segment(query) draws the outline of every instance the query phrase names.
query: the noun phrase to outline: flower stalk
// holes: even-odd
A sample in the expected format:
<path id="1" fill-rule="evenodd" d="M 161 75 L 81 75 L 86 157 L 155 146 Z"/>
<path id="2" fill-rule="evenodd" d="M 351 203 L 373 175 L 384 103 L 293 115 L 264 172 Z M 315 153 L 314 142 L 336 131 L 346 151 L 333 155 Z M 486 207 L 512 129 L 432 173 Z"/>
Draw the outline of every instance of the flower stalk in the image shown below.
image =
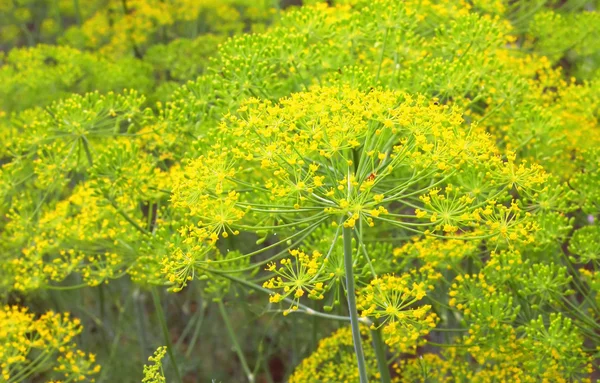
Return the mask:
<path id="1" fill-rule="evenodd" d="M 167 351 L 175 372 L 177 382 L 182 383 L 183 382 L 177 363 L 177 361 L 173 352 L 173 346 L 170 337 L 163 308 L 161 303 L 160 298 L 158 291 L 156 287 L 152 287 L 151 291 L 154 304 L 155 308 L 163 333 L 164 340 L 167 347 Z"/>
<path id="2" fill-rule="evenodd" d="M 371 334 L 376 357 L 377 361 L 378 369 L 380 373 L 380 379 L 381 383 L 391 383 L 391 378 L 386 356 L 385 345 L 382 338 L 381 332 L 381 328 L 375 324 L 375 328 L 371 330 Z"/>
<path id="3" fill-rule="evenodd" d="M 343 232 L 343 246 L 347 294 L 348 304 L 354 347 L 358 365 L 360 380 L 361 383 L 366 383 L 368 382 L 364 352 L 362 347 L 358 316 L 354 283 L 353 262 L 352 252 L 353 254 L 352 241 L 353 232 L 352 228 L 344 227 Z"/>
<path id="4" fill-rule="evenodd" d="M 254 374 L 250 369 L 246 359 L 240 346 L 237 340 L 237 338 L 234 332 L 222 299 L 218 299 L 217 302 L 219 309 L 221 315 L 226 327 L 229 336 L 233 344 L 234 349 L 240 360 L 243 369 L 247 377 L 249 383 L 254 383 L 255 381 Z"/>

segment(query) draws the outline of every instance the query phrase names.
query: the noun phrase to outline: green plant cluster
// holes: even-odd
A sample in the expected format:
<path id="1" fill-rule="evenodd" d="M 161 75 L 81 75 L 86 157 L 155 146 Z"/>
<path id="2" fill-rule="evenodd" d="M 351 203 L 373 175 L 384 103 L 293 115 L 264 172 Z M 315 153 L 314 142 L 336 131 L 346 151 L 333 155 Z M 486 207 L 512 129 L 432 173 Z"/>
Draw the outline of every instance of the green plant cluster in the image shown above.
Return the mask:
<path id="1" fill-rule="evenodd" d="M 32 378 L 57 381 L 188 382 L 198 381 L 299 382 L 593 382 L 600 372 L 600 4 L 596 1 L 410 0 L 357 0 L 288 2 L 237 0 L 11 0 L 0 5 L 0 258 L 0 369 L 6 382 L 17 383 Z M 61 334 L 67 347 L 51 342 L 52 333 Z M 139 371 L 130 373 L 132 360 L 139 364 Z"/>

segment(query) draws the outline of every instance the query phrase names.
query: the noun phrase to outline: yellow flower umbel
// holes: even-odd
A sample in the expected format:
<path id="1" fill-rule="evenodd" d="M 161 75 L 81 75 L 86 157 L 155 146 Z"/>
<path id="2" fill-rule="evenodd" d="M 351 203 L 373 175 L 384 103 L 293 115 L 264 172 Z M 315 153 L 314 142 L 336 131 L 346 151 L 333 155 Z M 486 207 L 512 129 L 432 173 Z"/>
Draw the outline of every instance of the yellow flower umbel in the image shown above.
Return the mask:
<path id="1" fill-rule="evenodd" d="M 533 190 L 546 180 L 540 167 L 517 162 L 514 156 L 502 157 L 489 136 L 475 125 L 465 126 L 462 109 L 443 105 L 424 96 L 372 88 L 364 92 L 342 82 L 332 86 L 320 86 L 282 98 L 277 103 L 252 97 L 225 116 L 217 129 L 202 139 L 207 149 L 184 169 L 184 175 L 173 189 L 171 201 L 197 219 L 197 228 L 213 239 L 216 247 L 226 245 L 228 235 L 244 232 L 258 236 L 257 247 L 240 244 L 241 257 L 258 259 L 252 266 L 264 266 L 275 275 L 262 286 L 273 291 L 270 303 L 292 302 L 285 315 L 298 308 L 303 297 L 321 299 L 336 283 L 330 283 L 337 273 L 329 271 L 328 262 L 343 237 L 344 258 L 342 272 L 355 343 L 360 351 L 354 282 L 362 283 L 356 271 L 359 259 L 364 259 L 366 273 L 374 280 L 361 294 L 363 315 L 384 320 L 382 325 L 388 345 L 396 345 L 405 352 L 414 351 L 436 322 L 436 316 L 430 312 L 430 306 L 409 307 L 424 297 L 424 282 L 406 286 L 406 277 L 378 276 L 393 269 L 377 268 L 388 260 L 376 262 L 363 242 L 367 235 L 383 238 L 418 234 L 438 238 L 468 240 L 497 239 L 498 243 L 526 241 L 532 228 L 526 222 L 527 213 L 518 214 L 518 192 Z M 290 258 L 284 258 L 287 252 L 298 247 L 311 235 L 324 226 L 331 226 L 336 231 L 329 246 L 320 248 L 312 256 L 294 249 Z M 364 364 L 357 350 L 361 380 L 365 380 Z M 220 274 L 207 260 L 204 271 Z M 430 265 L 430 282 L 439 277 Z M 250 267 L 240 269 L 232 268 L 226 272 L 250 271 Z M 188 259 L 172 259 L 175 264 Z"/>
<path id="2" fill-rule="evenodd" d="M 167 352 L 166 346 L 161 346 L 155 351 L 153 355 L 148 358 L 148 361 L 153 363 L 152 364 L 144 366 L 143 370 L 144 376 L 141 383 L 166 383 L 166 379 L 163 371 L 162 360 Z"/>
<path id="3" fill-rule="evenodd" d="M 270 298 L 270 302 L 274 303 L 278 303 L 290 296 L 294 303 L 288 310 L 284 311 L 284 315 L 287 315 L 290 311 L 297 310 L 300 298 L 306 295 L 312 299 L 323 299 L 324 283 L 326 280 L 323 275 L 319 274 L 323 261 L 323 255 L 316 250 L 310 255 L 300 250 L 295 249 L 289 251 L 293 258 L 285 258 L 280 261 L 281 267 L 277 268 L 275 262 L 268 264 L 267 270 L 273 272 L 277 277 L 271 278 L 263 284 L 263 287 L 276 291 Z"/>
<path id="4" fill-rule="evenodd" d="M 366 93 L 341 84 L 340 87 L 318 87 L 283 99 L 277 104 L 251 98 L 234 113 L 226 115 L 217 132 L 213 132 L 207 152 L 190 162 L 173 191 L 172 198 L 174 205 L 188 210 L 202 228 L 216 239 L 243 231 L 274 235 L 293 240 L 323 224 L 342 225 L 353 230 L 380 225 L 390 229 L 446 237 L 481 237 L 478 227 L 491 221 L 508 220 L 500 207 L 490 210 L 482 209 L 489 203 L 504 204 L 512 189 L 523 190 L 533 189 L 545 181 L 544 173 L 538 167 L 515 163 L 514 157 L 502 159 L 489 136 L 479 130 L 464 128 L 461 110 L 438 105 L 424 97 L 373 89 Z M 507 241 L 525 238 L 531 228 L 522 224 L 516 234 L 503 227 L 515 228 L 523 220 L 512 204 L 510 222 L 496 226 L 500 238 Z M 485 236 L 492 237 L 497 234 L 485 232 Z"/>
<path id="5" fill-rule="evenodd" d="M 437 315 L 431 312 L 431 305 L 417 307 L 413 306 L 426 296 L 426 286 L 422 283 L 415 283 L 409 275 L 396 276 L 392 275 L 385 275 L 372 281 L 369 285 L 359 291 L 358 308 L 362 310 L 362 316 L 373 318 L 382 325 L 385 341 L 389 346 L 397 347 L 404 352 L 414 351 L 419 344 L 423 343 L 425 337 L 436 324 Z"/>
<path id="6" fill-rule="evenodd" d="M 83 329 L 78 319 L 71 319 L 68 314 L 57 314 L 51 311 L 37 318 L 25 308 L 14 306 L 6 306 L 0 309 L 0 370 L 3 380 L 8 383 L 15 383 L 25 381 L 44 373 L 48 377 L 59 377 L 67 381 L 94 381 L 93 376 L 99 372 L 100 366 L 95 364 L 95 355 L 87 354 L 77 348 L 73 340 Z"/>
<path id="7" fill-rule="evenodd" d="M 343 327 L 320 341 L 316 350 L 298 365 L 289 379 L 289 383 L 311 383 L 316 382 L 327 383 L 350 382 L 358 382 L 357 366 L 354 354 L 352 336 L 350 327 Z M 365 325 L 361 329 L 361 334 L 365 341 L 365 356 L 371 381 L 379 381 L 380 375 L 377 371 L 377 364 L 374 351 L 370 344 L 370 334 Z"/>

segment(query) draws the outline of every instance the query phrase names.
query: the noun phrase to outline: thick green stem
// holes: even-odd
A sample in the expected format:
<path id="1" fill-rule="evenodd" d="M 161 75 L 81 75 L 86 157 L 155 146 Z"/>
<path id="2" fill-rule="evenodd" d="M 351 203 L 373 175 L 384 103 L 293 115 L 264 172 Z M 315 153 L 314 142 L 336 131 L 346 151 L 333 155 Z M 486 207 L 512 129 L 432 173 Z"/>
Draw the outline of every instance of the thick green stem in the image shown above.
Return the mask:
<path id="1" fill-rule="evenodd" d="M 177 382 L 183 383 L 173 350 L 173 348 L 168 329 L 164 312 L 160 301 L 160 297 L 158 291 L 156 287 L 152 287 L 151 291 L 153 300 L 155 307 L 156 312 L 161 326 L 163 333 L 164 340 L 167 347 L 167 352 L 169 356 L 171 362 L 175 371 Z"/>
<path id="2" fill-rule="evenodd" d="M 361 342 L 361 338 L 355 293 L 353 269 L 353 256 L 352 240 L 353 232 L 352 228 L 348 228 L 344 227 L 343 232 L 343 245 L 346 280 L 347 296 L 352 332 L 354 346 L 357 359 L 360 379 L 360 383 L 367 383 L 368 381 L 364 354 Z"/>
<path id="3" fill-rule="evenodd" d="M 381 383 L 391 383 L 391 377 L 387 361 L 385 349 L 385 345 L 382 338 L 380 327 L 375 329 L 371 330 L 372 339 L 377 361 L 378 367 L 380 374 L 380 379 Z"/>
<path id="4" fill-rule="evenodd" d="M 250 369 L 244 355 L 242 350 L 238 342 L 232 327 L 227 313 L 224 304 L 220 298 L 217 303 L 228 333 L 233 344 L 235 350 L 239 358 L 243 368 L 250 383 L 255 383 L 254 375 Z"/>

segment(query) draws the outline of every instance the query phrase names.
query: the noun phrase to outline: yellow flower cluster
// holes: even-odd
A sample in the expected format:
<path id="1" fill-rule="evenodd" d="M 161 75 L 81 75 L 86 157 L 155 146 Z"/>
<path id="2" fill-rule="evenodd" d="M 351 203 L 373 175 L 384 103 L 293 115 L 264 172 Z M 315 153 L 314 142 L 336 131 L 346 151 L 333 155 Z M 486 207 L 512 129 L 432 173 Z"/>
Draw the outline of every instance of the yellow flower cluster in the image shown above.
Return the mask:
<path id="1" fill-rule="evenodd" d="M 232 283 L 270 295 L 269 307 L 284 305 L 283 313 L 302 312 L 319 319 L 351 320 L 353 327 L 336 332 L 297 368 L 290 381 L 359 381 L 361 331 L 357 322 L 373 323 L 371 336 L 362 328 L 369 380 L 390 380 L 382 373 L 391 357 L 396 361 L 394 381 L 580 381 L 593 372 L 591 362 L 598 345 L 599 297 L 598 215 L 600 200 L 598 5 L 590 1 L 535 2 L 492 0 L 362 0 L 310 1 L 299 7 L 272 0 L 78 0 L 0 1 L 0 46 L 8 52 L 0 57 L 0 190 L 0 295 L 100 285 L 127 275 L 140 285 L 166 285 L 178 292 L 197 279 L 201 296 L 223 301 Z M 81 332 L 78 322 L 52 312 L 39 318 L 16 307 L 3 308 L 1 334 L 8 340 L 0 355 L 5 381 L 30 380 L 40 370 L 44 378 L 78 380 L 95 372 L 94 361 L 75 348 L 70 338 L 43 326 Z M 165 382 L 161 361 L 166 349 L 158 348 L 144 381 Z M 388 347 L 368 346 L 381 331 Z M 243 365 L 244 351 L 231 336 Z"/>
<path id="2" fill-rule="evenodd" d="M 418 259 L 435 270 L 442 271 L 446 269 L 450 269 L 461 263 L 466 257 L 471 256 L 477 253 L 477 248 L 480 242 L 476 240 L 470 240 L 452 239 L 444 240 L 431 237 L 413 237 L 413 240 L 393 250 L 394 262 L 399 263 L 404 262 L 409 259 Z"/>
<path id="3" fill-rule="evenodd" d="M 449 349 L 440 355 L 428 353 L 419 358 L 403 360 L 394 366 L 396 371 L 402 378 L 401 382 L 425 382 L 432 378 L 436 382 L 467 381 L 471 382 L 488 383 L 500 381 L 517 381 L 530 383 L 542 381 L 553 382 L 568 382 L 581 373 L 590 373 L 593 369 L 591 364 L 587 364 L 582 371 L 575 371 L 569 366 L 567 361 L 571 358 L 571 353 L 581 355 L 582 351 L 576 347 L 570 349 L 566 344 L 557 348 L 535 339 L 542 334 L 531 335 L 531 337 L 518 338 L 513 328 L 506 333 L 496 338 L 498 343 L 496 349 L 483 351 L 482 347 L 474 346 L 466 348 L 460 343 L 458 347 Z M 468 346 L 473 343 L 482 344 L 480 336 L 477 341 L 466 340 L 463 345 Z M 469 365 L 469 358 L 473 358 L 478 362 L 475 368 Z M 590 378 L 576 379 L 582 382 L 591 382 Z M 551 347 L 540 352 L 542 346 Z"/>
<path id="4" fill-rule="evenodd" d="M 290 383 L 335 382 L 359 382 L 358 370 L 356 360 L 353 349 L 353 345 L 350 327 L 342 327 L 331 335 L 321 340 L 315 352 L 301 362 L 294 371 L 289 380 Z M 370 344 L 370 337 L 369 332 L 366 327 L 361 327 L 361 334 L 365 340 L 365 356 L 370 377 L 374 381 L 380 380 L 380 375 L 377 371 L 377 364 L 374 351 Z"/>
<path id="5" fill-rule="evenodd" d="M 395 276 L 391 275 L 385 275 L 371 281 L 369 285 L 359 291 L 358 307 L 363 317 L 370 317 L 375 319 L 379 326 L 383 326 L 383 332 L 386 344 L 397 348 L 403 352 L 414 352 L 417 346 L 424 343 L 424 338 L 436 324 L 437 320 L 436 314 L 431 312 L 431 305 L 423 305 L 415 308 L 414 305 L 426 296 L 426 287 L 423 282 L 417 283 L 408 275 Z"/>
<path id="6" fill-rule="evenodd" d="M 447 186 L 447 192 L 453 191 L 453 199 L 447 199 L 434 187 L 420 200 L 428 209 L 417 210 L 416 218 L 424 218 L 429 212 L 431 222 L 451 234 L 484 216 L 503 238 L 517 239 L 517 234 L 509 233 L 514 221 L 519 221 L 515 204 L 511 211 L 478 207 L 494 192 L 493 197 L 500 197 L 514 187 L 531 189 L 546 180 L 541 169 L 520 164 L 514 172 L 514 158 L 508 162 L 501 161 L 487 135 L 473 132 L 469 137 L 460 127 L 462 120 L 459 111 L 434 105 L 423 97 L 375 90 L 365 93 L 344 86 L 344 88 L 316 88 L 310 92 L 296 94 L 274 106 L 268 101 L 250 100 L 238 109 L 239 114 L 226 116 L 219 130 L 227 134 L 223 140 L 236 141 L 213 144 L 213 150 L 191 162 L 185 172 L 187 177 L 174 190 L 172 199 L 175 204 L 187 208 L 201 219 L 200 224 L 211 232 L 235 232 L 235 228 L 246 228 L 253 222 L 264 220 L 261 213 L 284 214 L 301 216 L 312 215 L 313 222 L 325 216 L 342 217 L 345 227 L 354 227 L 360 220 L 371 226 L 380 221 L 425 232 L 395 219 L 387 206 L 392 202 L 411 203 L 416 192 L 408 190 L 429 179 L 443 185 L 456 175 L 480 166 L 488 170 L 478 182 L 484 183 L 487 177 L 492 186 L 472 197 L 459 187 Z M 260 173 L 250 174 L 245 170 L 254 167 L 261 169 Z M 236 192 L 242 186 L 250 187 L 249 191 L 243 194 Z M 453 209 L 446 206 L 454 201 L 460 205 Z M 432 204 L 432 196 L 435 202 L 445 199 L 444 203 Z M 525 233 L 528 227 L 518 226 Z"/>
<path id="7" fill-rule="evenodd" d="M 168 349 L 164 346 L 161 346 L 155 351 L 153 355 L 148 358 L 148 361 L 153 363 L 150 365 L 145 365 L 143 370 L 144 376 L 141 383 L 166 383 L 166 379 L 163 372 L 162 361 Z"/>
<path id="8" fill-rule="evenodd" d="M 0 370 L 3 380 L 8 383 L 14 383 L 28 381 L 43 373 L 49 372 L 54 376 L 61 377 L 65 382 L 94 381 L 93 376 L 100 371 L 100 366 L 95 363 L 95 355 L 87 354 L 77 348 L 74 339 L 83 329 L 78 319 L 73 319 L 67 314 L 58 314 L 51 311 L 38 317 L 24 308 L 16 306 L 5 306 L 0 309 Z"/>
<path id="9" fill-rule="evenodd" d="M 277 268 L 276 264 L 272 262 L 267 266 L 267 270 L 277 275 L 264 283 L 263 287 L 276 291 L 281 291 L 281 293 L 275 293 L 270 298 L 270 302 L 277 303 L 290 296 L 296 302 L 307 293 L 308 298 L 315 299 L 323 299 L 324 284 L 327 283 L 326 277 L 319 273 L 323 267 L 323 255 L 318 251 L 314 250 L 310 256 L 300 250 L 294 249 L 289 251 L 292 258 L 285 258 L 280 261 L 281 267 Z M 291 310 L 297 310 L 299 306 L 292 304 L 291 308 L 285 311 L 284 316 Z"/>

